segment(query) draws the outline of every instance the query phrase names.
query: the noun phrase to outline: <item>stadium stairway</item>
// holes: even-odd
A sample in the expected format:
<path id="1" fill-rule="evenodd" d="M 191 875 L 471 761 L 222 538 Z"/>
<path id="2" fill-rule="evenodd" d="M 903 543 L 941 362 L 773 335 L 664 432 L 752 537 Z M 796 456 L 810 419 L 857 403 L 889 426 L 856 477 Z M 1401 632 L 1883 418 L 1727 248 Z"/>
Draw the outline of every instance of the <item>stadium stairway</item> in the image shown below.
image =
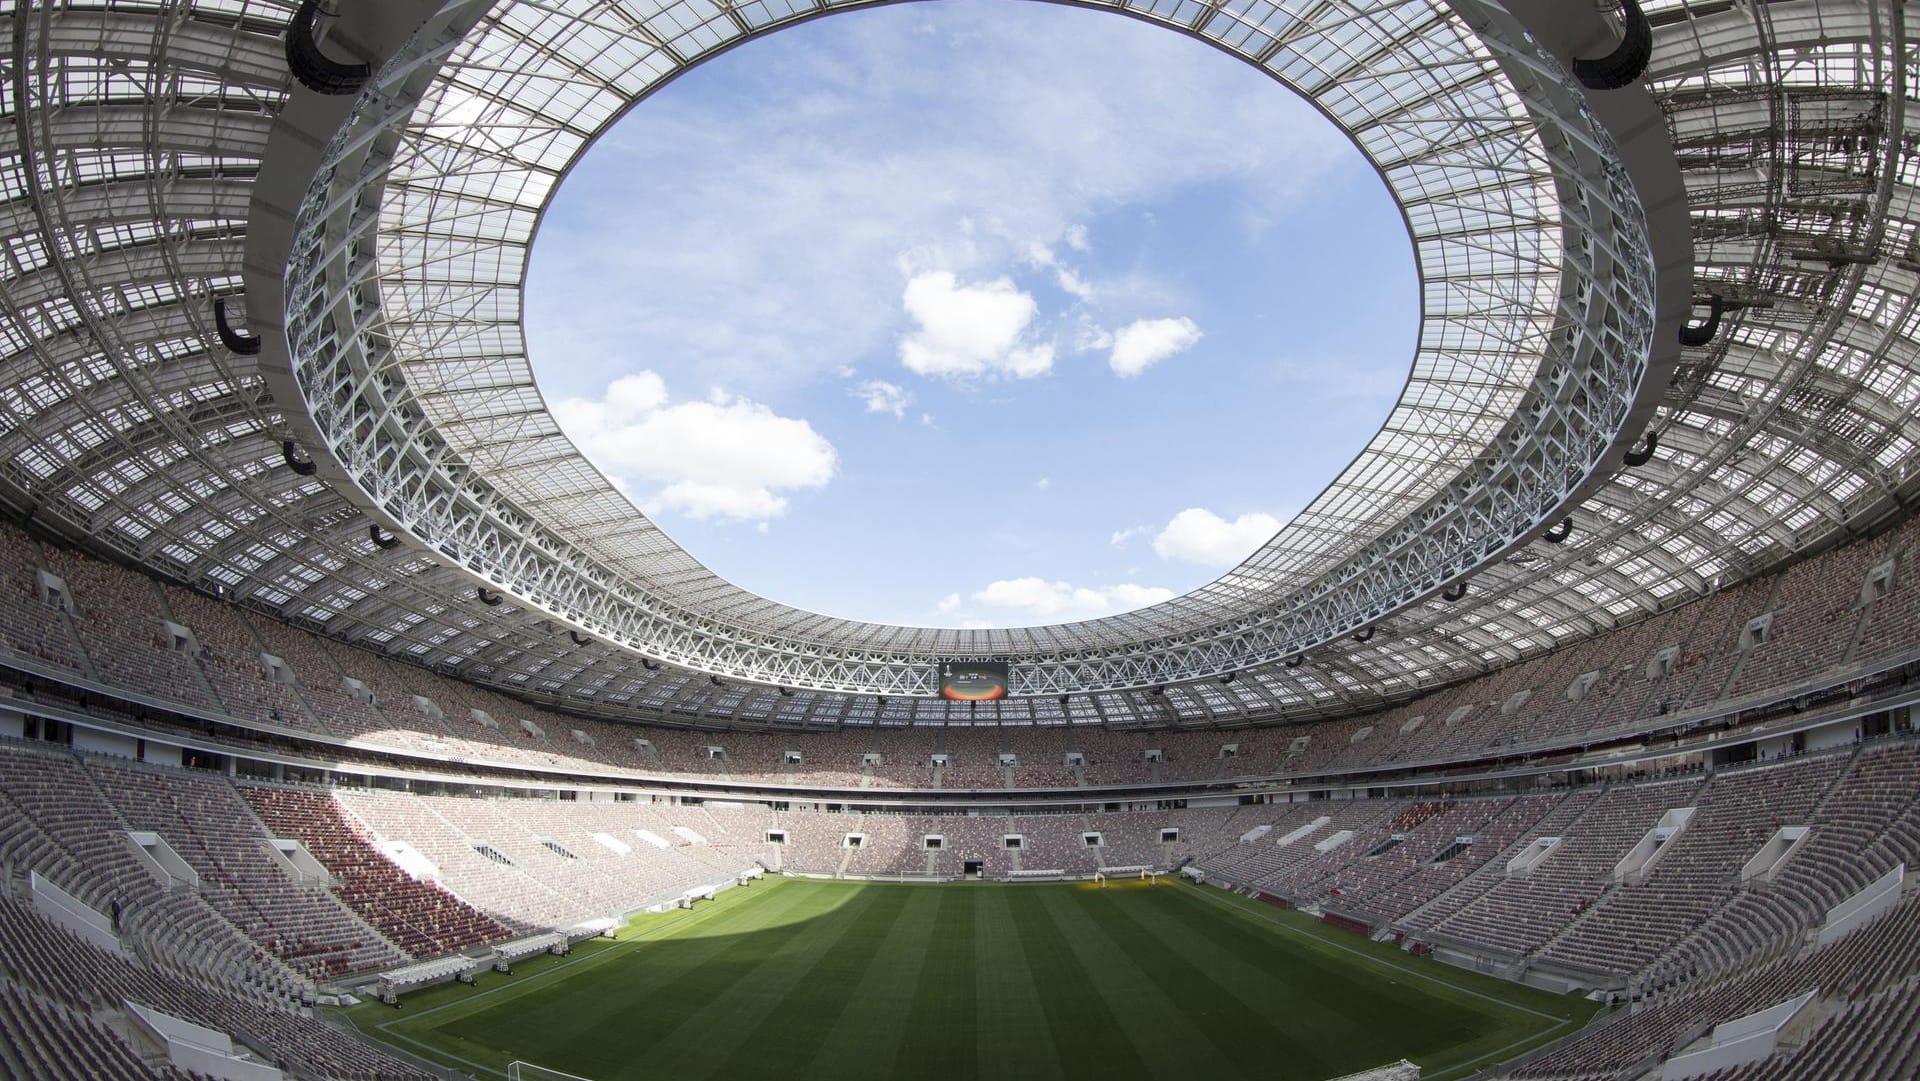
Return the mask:
<path id="1" fill-rule="evenodd" d="M 222 711 L 231 713 L 229 706 L 221 697 L 216 683 L 207 671 L 203 651 L 195 651 L 189 655 L 188 662 L 184 667 L 189 670 L 196 681 L 196 686 L 205 693 L 210 701 L 218 705 Z M 174 611 L 168 600 L 166 592 L 157 582 L 148 582 L 154 597 L 155 607 L 166 620 L 185 626 L 184 622 Z"/>
<path id="2" fill-rule="evenodd" d="M 1520 837 L 1461 880 L 1395 922 L 1397 927 L 1410 931 L 1431 927 L 1491 889 L 1506 877 L 1505 865 L 1538 837 L 1563 835 L 1574 830 L 1597 801 L 1603 789 L 1597 787 L 1568 794 L 1550 811 L 1521 833 Z"/>

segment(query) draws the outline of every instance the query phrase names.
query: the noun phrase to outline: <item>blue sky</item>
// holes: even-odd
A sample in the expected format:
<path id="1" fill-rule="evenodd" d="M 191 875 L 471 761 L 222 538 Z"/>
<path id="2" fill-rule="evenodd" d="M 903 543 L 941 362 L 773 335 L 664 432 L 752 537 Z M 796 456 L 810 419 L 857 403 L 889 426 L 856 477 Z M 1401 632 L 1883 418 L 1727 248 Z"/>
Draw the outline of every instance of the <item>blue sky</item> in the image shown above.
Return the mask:
<path id="1" fill-rule="evenodd" d="M 746 44 L 682 76 L 621 120 L 568 176 L 535 241 L 526 299 L 529 351 L 546 398 L 582 449 L 690 552 L 745 588 L 815 611 L 903 624 L 1010 626 L 1088 618 L 1142 606 L 1201 585 L 1245 557 L 1327 483 L 1377 429 L 1404 381 L 1417 327 L 1417 283 L 1403 224 L 1380 180 L 1331 124 L 1274 81 L 1201 43 L 1127 19 L 1054 5 L 945 0 L 837 14 Z"/>

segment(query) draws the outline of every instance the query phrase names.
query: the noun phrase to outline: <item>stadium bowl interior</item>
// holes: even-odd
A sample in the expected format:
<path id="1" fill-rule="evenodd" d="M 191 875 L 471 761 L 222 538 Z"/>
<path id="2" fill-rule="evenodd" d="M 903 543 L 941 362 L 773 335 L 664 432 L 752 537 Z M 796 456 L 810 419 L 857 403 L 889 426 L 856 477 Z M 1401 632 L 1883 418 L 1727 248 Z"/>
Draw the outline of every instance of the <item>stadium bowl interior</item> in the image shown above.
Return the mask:
<path id="1" fill-rule="evenodd" d="M 750 39 L 861 4 L 623 0 L 21 0 L 0 12 L 10 32 L 0 493 L 0 1078 L 736 1077 L 786 1065 L 831 1075 L 1408 1077 L 1888 1079 L 1920 1075 L 1920 914 L 1904 876 L 1920 849 L 1920 612 L 1919 435 L 1920 147 L 1903 129 L 1915 58 L 1898 1 L 1391 0 L 1084 4 L 1193 36 L 1265 72 L 1344 131 L 1399 203 L 1425 289 L 1402 400 L 1359 456 L 1246 562 L 1188 594 L 1131 613 L 1051 626 L 972 631 L 824 617 L 738 588 L 680 549 L 567 440 L 535 383 L 519 321 L 528 250 L 560 180 L 597 137 L 681 72 Z"/>

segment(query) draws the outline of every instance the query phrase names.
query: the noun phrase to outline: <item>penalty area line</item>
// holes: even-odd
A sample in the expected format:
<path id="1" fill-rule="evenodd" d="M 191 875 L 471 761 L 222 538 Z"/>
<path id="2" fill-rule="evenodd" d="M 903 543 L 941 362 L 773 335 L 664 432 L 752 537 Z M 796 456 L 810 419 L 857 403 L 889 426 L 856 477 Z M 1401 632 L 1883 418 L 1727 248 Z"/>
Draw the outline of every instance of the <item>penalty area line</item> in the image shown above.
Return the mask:
<path id="1" fill-rule="evenodd" d="M 433 1046 L 401 1033 L 387 1032 L 386 1036 L 395 1041 L 413 1046 L 430 1059 L 452 1061 L 486 1074 L 496 1077 L 505 1078 L 509 1075 L 504 1071 L 490 1067 L 438 1047 Z"/>
<path id="2" fill-rule="evenodd" d="M 1520 1011 L 1542 1019 L 1557 1022 L 1555 1028 L 1569 1023 L 1572 1019 L 1555 1016 L 1520 1003 L 1504 999 L 1451 982 L 1433 974 L 1421 972 L 1383 957 L 1374 955 L 1307 932 L 1276 920 L 1264 919 L 1236 904 L 1202 894 L 1208 902 L 1248 919 L 1280 930 L 1310 942 L 1320 943 L 1332 949 L 1347 953 L 1413 978 L 1424 980 L 1505 1008 Z"/>
<path id="3" fill-rule="evenodd" d="M 1554 1023 L 1472 1060 L 1432 1075 L 1431 1081 L 1440 1081 L 1453 1076 L 1464 1076 L 1470 1067 L 1497 1061 L 1507 1052 L 1526 1044 L 1551 1038 L 1561 1030 L 1578 1024 L 1576 1018 L 1558 1017 L 1519 1003 L 1499 998 L 1405 966 L 1383 957 L 1376 956 L 1307 932 L 1279 921 L 1265 918 L 1235 903 L 1203 893 L 1204 900 L 1240 917 L 1293 935 L 1310 943 L 1318 943 L 1377 964 L 1398 973 L 1430 982 L 1457 992 L 1487 1001 L 1504 1008 L 1519 1011 Z"/>
<path id="4" fill-rule="evenodd" d="M 1481 1064 L 1502 1061 L 1506 1053 L 1527 1044 L 1551 1037 L 1561 1029 L 1574 1024 L 1574 1018 L 1562 1019 L 1554 1026 L 1523 1037 L 1474 1060 L 1459 1064 L 1441 1072 L 1424 1077 L 1424 1081 L 1440 1081 L 1456 1075 L 1464 1076 L 1470 1071 L 1482 1068 Z"/>

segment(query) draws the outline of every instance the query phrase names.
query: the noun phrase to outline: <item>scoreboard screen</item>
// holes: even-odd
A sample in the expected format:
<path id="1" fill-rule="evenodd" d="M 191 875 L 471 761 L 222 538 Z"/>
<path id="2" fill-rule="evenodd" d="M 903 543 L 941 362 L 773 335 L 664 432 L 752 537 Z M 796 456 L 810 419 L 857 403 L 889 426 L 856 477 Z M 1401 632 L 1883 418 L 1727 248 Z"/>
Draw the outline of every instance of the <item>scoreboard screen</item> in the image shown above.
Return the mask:
<path id="1" fill-rule="evenodd" d="M 949 700 L 973 702 L 995 700 L 1007 697 L 1009 684 L 1009 664 L 1004 661 L 952 661 L 941 664 L 939 687 L 941 696 Z"/>

